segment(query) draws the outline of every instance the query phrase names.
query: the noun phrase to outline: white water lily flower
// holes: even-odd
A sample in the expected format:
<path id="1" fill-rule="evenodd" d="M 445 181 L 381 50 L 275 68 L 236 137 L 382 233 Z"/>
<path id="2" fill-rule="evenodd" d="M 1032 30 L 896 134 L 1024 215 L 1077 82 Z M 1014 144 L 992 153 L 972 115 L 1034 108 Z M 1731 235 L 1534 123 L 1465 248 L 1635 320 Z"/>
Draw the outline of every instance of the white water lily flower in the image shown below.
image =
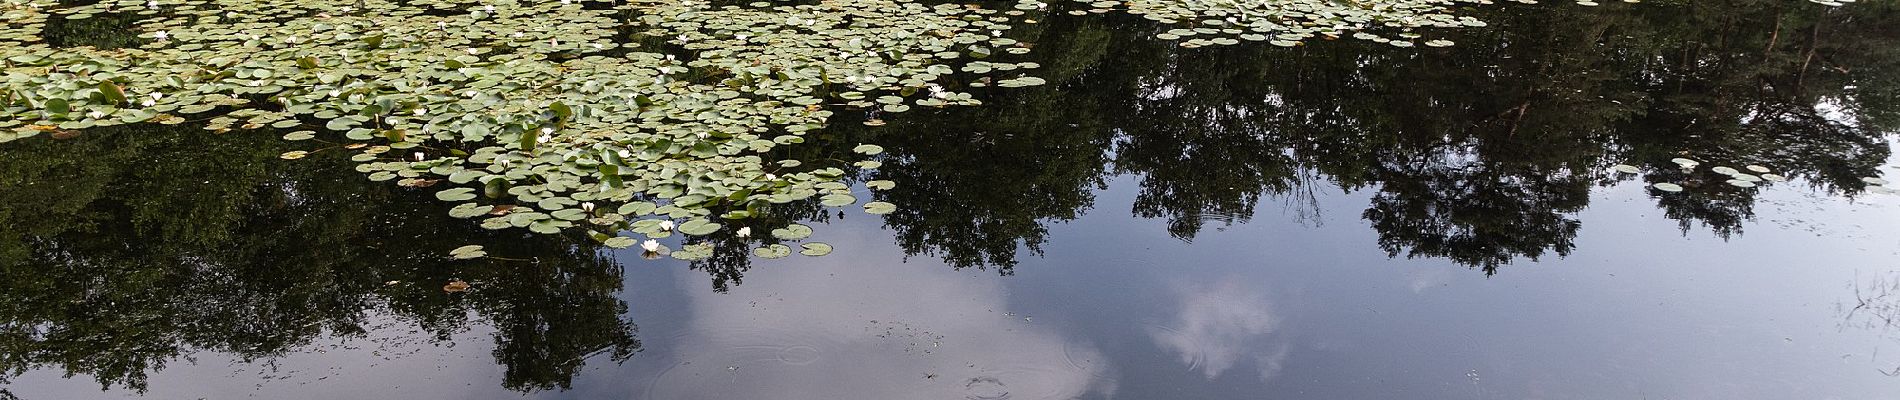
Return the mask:
<path id="1" fill-rule="evenodd" d="M 422 161 L 424 160 L 426 156 L 424 152 L 414 152 L 413 155 L 416 161 Z"/>
<path id="2" fill-rule="evenodd" d="M 660 248 L 660 244 L 655 240 L 649 239 L 642 242 L 641 247 L 645 250 L 649 252 L 656 252 Z"/>
<path id="3" fill-rule="evenodd" d="M 167 31 L 161 30 L 154 33 L 154 37 L 158 40 L 162 41 L 168 39 L 170 35 Z"/>
<path id="4" fill-rule="evenodd" d="M 632 153 L 628 150 L 624 149 L 622 149 L 618 151 L 618 155 L 624 159 L 625 158 L 630 158 L 632 157 Z"/>
<path id="5" fill-rule="evenodd" d="M 664 231 L 671 231 L 675 227 L 675 223 L 670 220 L 663 220 L 657 225 Z"/>
<path id="6" fill-rule="evenodd" d="M 146 99 L 141 102 L 141 105 L 145 107 L 151 107 L 155 105 L 156 103 L 154 100 L 150 99 Z"/>
<path id="7" fill-rule="evenodd" d="M 87 114 L 88 117 L 96 119 L 106 117 L 104 116 L 108 115 L 101 111 L 97 110 L 93 110 Z"/>
<path id="8" fill-rule="evenodd" d="M 749 238 L 751 235 L 751 231 L 750 227 L 740 227 L 736 232 L 737 236 L 741 238 Z"/>
<path id="9" fill-rule="evenodd" d="M 696 137 L 700 139 L 706 139 L 709 135 L 708 133 L 704 132 L 700 132 L 696 134 Z"/>
<path id="10" fill-rule="evenodd" d="M 492 12 L 491 13 L 496 11 L 496 8 L 492 5 L 484 5 L 484 11 L 488 12 Z"/>
<path id="11" fill-rule="evenodd" d="M 336 90 L 332 90 L 328 92 L 328 96 L 332 97 L 336 97 L 340 95 L 341 93 L 340 91 Z"/>
<path id="12" fill-rule="evenodd" d="M 155 92 L 150 94 L 150 97 L 155 100 L 160 99 L 164 96 L 163 93 L 162 93 Z"/>
<path id="13" fill-rule="evenodd" d="M 418 116 L 422 116 L 426 114 L 428 111 L 424 108 L 418 108 L 413 111 L 414 115 Z"/>
<path id="14" fill-rule="evenodd" d="M 479 49 L 475 48 L 468 48 L 464 51 L 471 55 L 475 55 L 479 54 Z"/>
<path id="15" fill-rule="evenodd" d="M 595 206 L 592 202 L 581 203 L 581 208 L 585 211 L 590 213 L 594 211 Z"/>

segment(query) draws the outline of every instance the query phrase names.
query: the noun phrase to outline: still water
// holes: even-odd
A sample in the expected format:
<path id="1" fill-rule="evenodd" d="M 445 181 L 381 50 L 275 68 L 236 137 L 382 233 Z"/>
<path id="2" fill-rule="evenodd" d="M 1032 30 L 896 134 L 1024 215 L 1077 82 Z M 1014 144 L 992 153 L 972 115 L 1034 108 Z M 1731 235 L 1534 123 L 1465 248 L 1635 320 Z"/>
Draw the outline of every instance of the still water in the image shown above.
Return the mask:
<path id="1" fill-rule="evenodd" d="M 708 261 L 651 260 L 575 238 L 487 230 L 449 216 L 428 191 L 364 181 L 340 156 L 285 163 L 277 135 L 211 135 L 190 127 L 127 126 L 0 147 L 0 370 L 5 390 L 25 399 L 121 398 L 980 399 L 1889 399 L 1900 394 L 1900 199 L 1863 179 L 1900 174 L 1893 150 L 1900 121 L 1900 6 L 1878 1 L 1832 9 L 1803 2 L 1738 0 L 1681 4 L 1519 7 L 1485 14 L 1492 27 L 1458 32 L 1454 48 L 1404 49 L 1357 41 L 1317 41 L 1291 50 L 1252 45 L 1186 50 L 1149 37 L 1161 29 L 1133 18 L 1057 17 L 1024 34 L 1051 85 L 993 92 L 987 106 L 889 116 L 882 127 L 839 122 L 819 154 L 864 142 L 884 145 L 883 168 L 859 172 L 861 180 L 892 180 L 897 189 L 858 194 L 903 207 L 890 215 L 834 215 L 819 207 L 779 217 L 809 223 L 838 251 L 826 257 L 754 260 L 740 237 Z M 1740 189 L 1713 177 L 1708 166 L 1762 165 L 1795 180 Z M 498 259 L 454 262 L 441 254 L 473 240 Z M 1697 172 L 1682 172 L 1670 158 L 1702 160 Z M 1650 189 L 1658 182 L 1682 183 L 1680 194 Z M 453 279 L 471 284 L 466 292 L 444 292 Z"/>

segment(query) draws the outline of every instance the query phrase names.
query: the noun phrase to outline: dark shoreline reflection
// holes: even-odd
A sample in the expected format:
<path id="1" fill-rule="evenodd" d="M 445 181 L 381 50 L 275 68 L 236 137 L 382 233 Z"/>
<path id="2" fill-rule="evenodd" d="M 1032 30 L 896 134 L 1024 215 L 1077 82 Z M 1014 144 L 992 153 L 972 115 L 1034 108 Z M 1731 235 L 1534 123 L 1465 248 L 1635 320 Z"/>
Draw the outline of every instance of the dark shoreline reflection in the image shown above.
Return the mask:
<path id="1" fill-rule="evenodd" d="M 1900 6 L 1863 3 L 1841 8 L 1809 7 L 1772 0 L 1713 3 L 1514 7 L 1482 16 L 1492 27 L 1453 31 L 1457 47 L 1403 50 L 1367 41 L 1341 40 L 1285 49 L 1264 45 L 1187 50 L 1150 38 L 1155 27 L 1128 19 L 1058 18 L 1043 27 L 1036 59 L 1053 87 L 1001 92 L 983 108 L 910 115 L 860 134 L 890 149 L 882 167 L 865 178 L 897 181 L 897 188 L 874 196 L 904 206 L 884 220 L 906 252 L 943 258 L 955 267 L 995 266 L 1008 274 L 1020 247 L 1037 253 L 1049 223 L 1070 220 L 1095 206 L 1090 190 L 1112 174 L 1135 175 L 1141 188 L 1131 210 L 1136 217 L 1167 219 L 1169 234 L 1189 242 L 1209 226 L 1248 222 L 1264 200 L 1281 202 L 1309 219 L 1320 217 L 1311 200 L 1314 190 L 1375 190 L 1361 217 L 1380 234 L 1379 246 L 1391 256 L 1442 258 L 1494 274 L 1501 265 L 1572 252 L 1592 189 L 1623 181 L 1682 182 L 1691 190 L 1657 197 L 1656 205 L 1686 233 L 1701 227 L 1725 238 L 1739 234 L 1754 215 L 1755 189 L 1730 187 L 1708 167 L 1760 164 L 1829 194 L 1857 196 L 1891 151 L 1886 142 L 1900 121 Z M 1685 174 L 1668 160 L 1679 156 L 1703 160 L 1701 171 Z M 1609 167 L 1627 163 L 1643 168 L 1639 175 L 1614 173 Z"/>
<path id="2" fill-rule="evenodd" d="M 421 191 L 365 183 L 340 157 L 320 157 L 293 162 L 278 159 L 280 140 L 270 135 L 212 135 L 191 127 L 138 126 L 89 131 L 77 139 L 7 146 L 0 165 L 0 211 L 0 297 L 0 381 L 35 369 L 54 368 L 95 377 L 102 386 L 146 390 L 148 373 L 201 350 L 224 353 L 249 361 L 290 355 L 322 338 L 363 336 L 369 314 L 390 315 L 440 343 L 471 326 L 471 314 L 496 327 L 494 359 L 505 367 L 502 386 L 519 391 L 567 388 L 586 358 L 605 352 L 605 359 L 625 360 L 641 348 L 624 303 L 614 297 L 622 286 L 620 264 L 592 247 L 556 237 L 492 231 L 446 216 L 445 205 Z M 441 251 L 473 241 L 486 244 L 492 254 L 533 255 L 530 261 L 456 262 Z M 452 278 L 474 283 L 465 293 L 445 293 L 442 286 Z"/>

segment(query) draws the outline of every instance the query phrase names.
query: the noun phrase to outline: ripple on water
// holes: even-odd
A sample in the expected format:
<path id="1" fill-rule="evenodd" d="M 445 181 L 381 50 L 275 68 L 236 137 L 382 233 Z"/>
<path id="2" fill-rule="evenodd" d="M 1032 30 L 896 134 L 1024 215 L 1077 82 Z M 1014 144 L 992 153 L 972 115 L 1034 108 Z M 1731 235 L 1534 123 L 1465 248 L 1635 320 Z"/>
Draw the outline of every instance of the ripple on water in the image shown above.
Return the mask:
<path id="1" fill-rule="evenodd" d="M 1009 392 L 1007 387 L 1000 379 L 987 376 L 980 376 L 966 380 L 964 386 L 967 394 L 967 398 L 973 400 L 1001 400 L 1009 398 Z"/>

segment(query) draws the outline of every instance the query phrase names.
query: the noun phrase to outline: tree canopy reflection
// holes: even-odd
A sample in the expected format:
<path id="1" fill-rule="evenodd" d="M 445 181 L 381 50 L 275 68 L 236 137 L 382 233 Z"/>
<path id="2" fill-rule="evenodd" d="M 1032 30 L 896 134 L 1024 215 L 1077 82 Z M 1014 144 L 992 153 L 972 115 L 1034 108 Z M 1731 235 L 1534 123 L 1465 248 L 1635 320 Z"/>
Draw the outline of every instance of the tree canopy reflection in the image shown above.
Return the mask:
<path id="1" fill-rule="evenodd" d="M 1693 190 L 1657 197 L 1657 206 L 1685 230 L 1706 229 L 1722 237 L 1740 234 L 1753 212 L 1756 191 L 1677 171 L 1668 160 L 1686 155 L 1734 166 L 1761 163 L 1831 194 L 1858 195 L 1890 150 L 1886 141 L 1896 127 L 1900 51 L 1896 5 L 1876 3 L 1839 8 L 1809 7 L 1774 1 L 1537 7 L 1484 16 L 1494 27 L 1457 32 L 1459 46 L 1443 49 L 1394 49 L 1372 42 L 1336 41 L 1285 49 L 1261 45 L 1187 50 L 1147 39 L 1154 27 L 1126 21 L 1059 19 L 1046 26 L 1038 50 L 1056 73 L 1050 88 L 1002 94 L 1000 105 L 939 116 L 908 116 L 896 133 L 877 137 L 893 152 L 872 177 L 901 183 L 877 198 L 910 207 L 884 220 L 908 252 L 943 257 L 953 266 L 1014 265 L 1017 247 L 1037 251 L 1046 223 L 1067 220 L 1095 205 L 1087 190 L 1110 174 L 1132 174 L 1140 184 L 1133 215 L 1167 220 L 1170 234 L 1190 241 L 1209 224 L 1246 222 L 1265 198 L 1307 209 L 1314 190 L 1328 186 L 1376 191 L 1361 216 L 1379 233 L 1379 246 L 1393 256 L 1442 258 L 1494 273 L 1503 264 L 1572 252 L 1592 188 L 1638 178 L 1608 170 L 1615 164 L 1642 165 L 1644 182 L 1687 182 Z M 1113 167 L 1100 170 L 1091 162 L 1104 156 Z"/>
<path id="2" fill-rule="evenodd" d="M 148 373 L 196 351 L 215 351 L 248 360 L 286 355 L 323 338 L 361 336 L 375 320 L 393 318 L 443 340 L 470 327 L 472 316 L 495 326 L 496 360 L 505 367 L 503 387 L 524 391 L 567 387 L 584 360 L 598 353 L 623 361 L 640 348 L 624 304 L 613 296 L 622 285 L 619 264 L 591 248 L 548 237 L 492 232 L 443 215 L 442 204 L 420 191 L 384 189 L 358 181 L 340 158 L 293 164 L 277 161 L 278 139 L 267 135 L 210 136 L 193 129 L 140 126 L 95 130 L 78 139 L 6 148 L 0 163 L 0 215 L 0 292 L 0 379 L 48 367 L 96 377 L 103 386 L 145 390 Z M 474 237 L 501 253 L 536 255 L 532 261 L 451 262 L 439 250 Z M 452 278 L 476 283 L 472 290 L 446 294 L 441 286 Z"/>

